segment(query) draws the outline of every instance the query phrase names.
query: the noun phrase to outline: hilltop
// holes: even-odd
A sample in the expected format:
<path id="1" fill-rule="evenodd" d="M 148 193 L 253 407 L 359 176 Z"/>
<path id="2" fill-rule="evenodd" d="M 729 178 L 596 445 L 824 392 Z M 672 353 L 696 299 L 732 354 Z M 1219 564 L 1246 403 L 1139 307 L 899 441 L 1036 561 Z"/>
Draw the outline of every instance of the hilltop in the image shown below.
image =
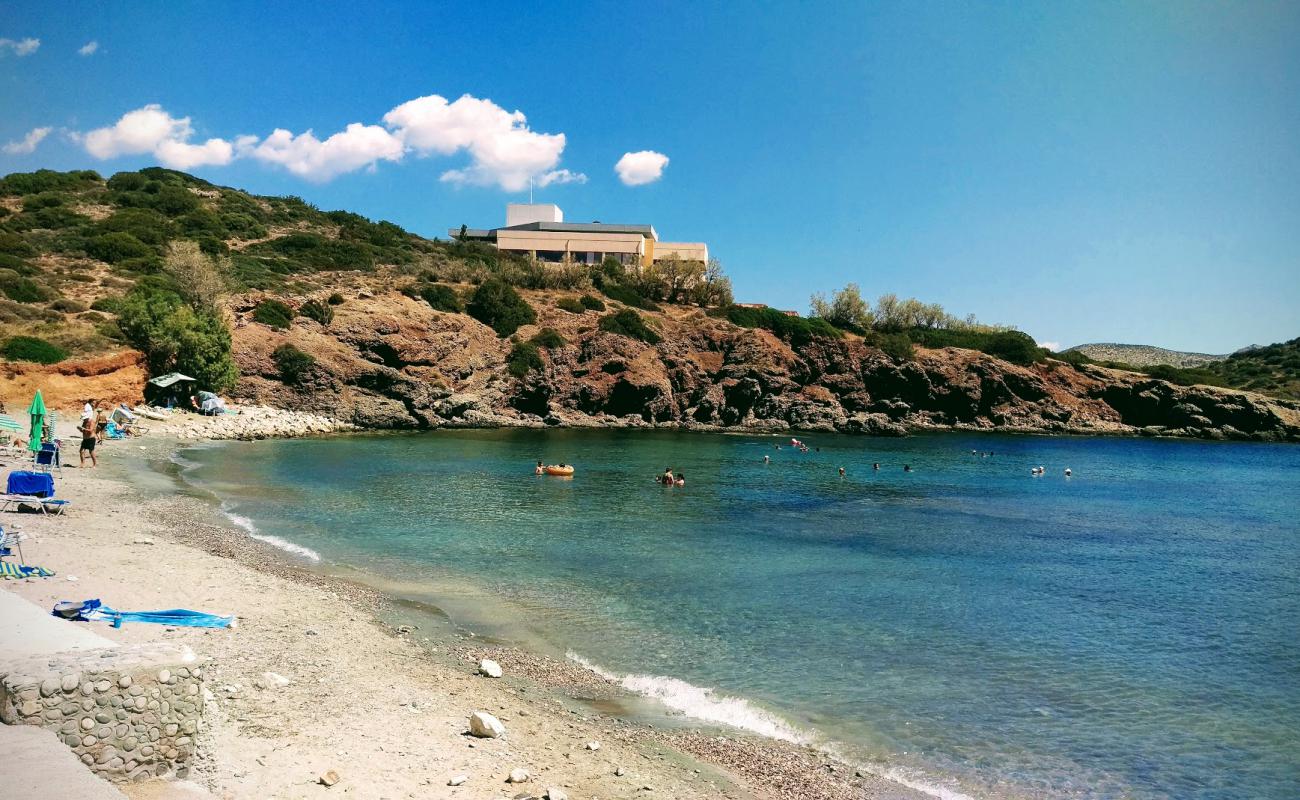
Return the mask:
<path id="1" fill-rule="evenodd" d="M 1177 367 L 1197 367 L 1223 360 L 1229 356 L 1178 351 L 1147 345 L 1108 343 L 1089 343 L 1075 346 L 1062 351 L 1080 353 L 1097 362 L 1114 362 L 1126 364 L 1135 367 L 1146 367 L 1163 365 Z"/>
<path id="2" fill-rule="evenodd" d="M 647 426 L 774 431 L 808 429 L 899 435 L 918 428 L 1300 440 L 1300 404 L 1206 386 L 1184 386 L 1072 357 L 1052 358 L 1023 333 L 954 320 L 938 307 L 885 296 L 873 311 L 846 289 L 814 319 L 731 305 L 731 286 L 716 264 L 658 263 L 637 272 L 615 263 L 542 265 L 477 244 L 424 239 L 394 224 L 343 211 L 324 212 L 297 198 L 257 196 L 170 170 L 152 168 L 103 178 L 92 172 L 14 174 L 0 180 L 0 342 L 6 360 L 0 398 L 20 401 L 42 385 L 54 404 L 73 405 L 86 396 L 136 402 L 147 376 L 179 369 L 238 399 L 321 413 L 362 427 L 419 428 L 446 426 Z"/>

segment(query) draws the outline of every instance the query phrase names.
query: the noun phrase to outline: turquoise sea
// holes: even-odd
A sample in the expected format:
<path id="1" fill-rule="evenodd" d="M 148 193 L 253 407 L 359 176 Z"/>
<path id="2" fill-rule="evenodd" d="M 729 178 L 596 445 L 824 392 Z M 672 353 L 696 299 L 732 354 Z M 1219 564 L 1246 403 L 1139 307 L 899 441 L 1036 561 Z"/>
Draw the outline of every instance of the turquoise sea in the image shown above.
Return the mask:
<path id="1" fill-rule="evenodd" d="M 232 520 L 298 558 L 363 570 L 407 598 L 435 605 L 467 629 L 566 655 L 689 717 L 814 744 L 943 796 L 1295 799 L 1300 786 L 1300 447 L 1130 439 L 933 435 L 898 440 L 807 434 L 808 454 L 788 447 L 789 437 L 645 432 L 503 430 L 235 443 L 184 450 L 185 479 L 215 494 Z M 573 480 L 533 476 L 536 460 L 577 464 Z M 651 480 L 667 466 L 686 473 L 685 488 L 663 488 Z"/>

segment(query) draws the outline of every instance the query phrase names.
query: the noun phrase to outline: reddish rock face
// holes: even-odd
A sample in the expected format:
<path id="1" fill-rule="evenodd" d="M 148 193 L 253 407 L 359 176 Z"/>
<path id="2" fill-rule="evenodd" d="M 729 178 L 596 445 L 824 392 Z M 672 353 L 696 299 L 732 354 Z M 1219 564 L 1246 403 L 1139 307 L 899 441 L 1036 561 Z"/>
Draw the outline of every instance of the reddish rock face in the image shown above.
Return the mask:
<path id="1" fill-rule="evenodd" d="M 237 304 L 233 347 L 243 375 L 236 396 L 272 405 L 322 412 L 368 427 L 507 426 L 672 426 L 767 430 L 804 429 L 890 435 L 928 428 L 1071 433 L 1137 434 L 1300 441 L 1300 405 L 1249 393 L 1205 387 L 1179 387 L 1133 373 L 1053 361 L 1022 368 L 972 350 L 917 348 L 913 360 L 899 362 L 856 338 L 818 340 L 796 350 L 767 331 L 740 328 L 695 309 L 673 308 L 643 315 L 664 339 L 653 346 L 596 328 L 601 313 L 575 314 L 555 308 L 555 293 L 524 292 L 538 313 L 538 324 L 521 328 L 514 337 L 525 341 L 547 326 L 561 333 L 566 344 L 543 352 L 544 368 L 517 379 L 505 367 L 513 343 L 465 315 L 436 312 L 423 302 L 393 292 L 347 300 L 328 328 L 300 317 L 289 331 L 275 331 L 251 321 Z M 295 388 L 281 383 L 270 353 L 286 341 L 313 355 L 318 361 Z"/>

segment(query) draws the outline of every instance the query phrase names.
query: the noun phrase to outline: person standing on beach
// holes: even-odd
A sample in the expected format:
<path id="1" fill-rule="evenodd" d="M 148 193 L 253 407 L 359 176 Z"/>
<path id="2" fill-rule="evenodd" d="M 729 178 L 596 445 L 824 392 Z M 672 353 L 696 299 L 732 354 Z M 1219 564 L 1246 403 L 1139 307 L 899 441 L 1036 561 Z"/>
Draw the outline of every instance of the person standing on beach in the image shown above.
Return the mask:
<path id="1" fill-rule="evenodd" d="M 84 468 L 87 454 L 89 454 L 93 467 L 97 467 L 97 460 L 95 452 L 96 441 L 95 430 L 95 418 L 93 414 L 82 417 L 80 429 L 82 439 L 79 452 L 80 460 L 80 467 Z"/>

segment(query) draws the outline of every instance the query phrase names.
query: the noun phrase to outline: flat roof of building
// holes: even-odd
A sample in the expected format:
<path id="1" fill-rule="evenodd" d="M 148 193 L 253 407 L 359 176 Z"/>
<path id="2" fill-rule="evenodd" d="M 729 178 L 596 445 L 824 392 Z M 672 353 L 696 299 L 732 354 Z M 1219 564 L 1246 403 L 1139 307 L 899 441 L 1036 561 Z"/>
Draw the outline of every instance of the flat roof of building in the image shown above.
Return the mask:
<path id="1" fill-rule="evenodd" d="M 599 223 L 583 223 L 531 222 L 493 230 L 535 231 L 583 233 L 635 233 L 657 239 L 657 234 L 652 225 Z"/>

